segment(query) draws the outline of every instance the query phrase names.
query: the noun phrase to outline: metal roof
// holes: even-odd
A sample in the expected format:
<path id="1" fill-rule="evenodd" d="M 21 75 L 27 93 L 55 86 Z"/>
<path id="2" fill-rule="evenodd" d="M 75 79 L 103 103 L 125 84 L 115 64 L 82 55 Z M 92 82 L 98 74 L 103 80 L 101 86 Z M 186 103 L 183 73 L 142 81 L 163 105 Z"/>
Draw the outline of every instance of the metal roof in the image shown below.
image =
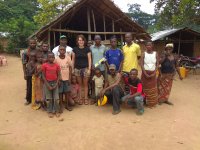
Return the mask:
<path id="1" fill-rule="evenodd" d="M 161 39 L 168 36 L 169 35 L 170 35 L 180 30 L 183 30 L 181 29 L 171 29 L 167 30 L 161 31 L 151 34 L 152 39 L 150 40 L 155 41 Z"/>

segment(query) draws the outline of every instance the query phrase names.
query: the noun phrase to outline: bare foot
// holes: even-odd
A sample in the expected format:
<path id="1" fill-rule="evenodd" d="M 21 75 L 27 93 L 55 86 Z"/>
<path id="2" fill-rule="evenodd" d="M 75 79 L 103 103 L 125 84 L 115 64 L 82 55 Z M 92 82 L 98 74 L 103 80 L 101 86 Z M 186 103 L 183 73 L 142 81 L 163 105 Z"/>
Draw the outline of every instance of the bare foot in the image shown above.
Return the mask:
<path id="1" fill-rule="evenodd" d="M 54 116 L 54 114 L 50 113 L 48 113 L 49 118 L 53 118 Z"/>
<path id="2" fill-rule="evenodd" d="M 60 113 L 57 113 L 55 114 L 58 119 L 60 117 Z"/>

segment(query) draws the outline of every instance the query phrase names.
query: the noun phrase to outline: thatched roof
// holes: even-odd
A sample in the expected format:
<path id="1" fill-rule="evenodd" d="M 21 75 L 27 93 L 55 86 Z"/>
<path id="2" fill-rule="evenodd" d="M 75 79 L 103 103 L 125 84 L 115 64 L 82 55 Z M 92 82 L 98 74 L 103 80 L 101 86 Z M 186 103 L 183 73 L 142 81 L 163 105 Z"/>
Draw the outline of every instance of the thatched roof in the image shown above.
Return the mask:
<path id="1" fill-rule="evenodd" d="M 94 10 L 95 17 L 97 28 L 97 32 L 103 32 L 102 26 L 103 24 L 102 16 L 103 14 L 106 18 L 106 23 L 110 20 L 114 20 L 117 32 L 120 32 L 119 27 L 124 32 L 133 32 L 136 38 L 139 39 L 145 39 L 143 40 L 150 39 L 150 38 L 149 34 L 139 25 L 132 20 L 124 13 L 110 0 L 76 0 L 78 1 L 69 7 L 62 13 L 46 25 L 41 28 L 33 35 L 31 37 L 35 36 L 40 40 L 44 39 L 45 36 L 47 36 L 48 31 L 52 29 L 73 29 L 79 31 L 87 31 L 87 20 L 88 19 L 83 17 L 85 16 L 87 17 L 87 8 Z M 106 28 L 110 28 L 111 25 L 106 24 Z"/>

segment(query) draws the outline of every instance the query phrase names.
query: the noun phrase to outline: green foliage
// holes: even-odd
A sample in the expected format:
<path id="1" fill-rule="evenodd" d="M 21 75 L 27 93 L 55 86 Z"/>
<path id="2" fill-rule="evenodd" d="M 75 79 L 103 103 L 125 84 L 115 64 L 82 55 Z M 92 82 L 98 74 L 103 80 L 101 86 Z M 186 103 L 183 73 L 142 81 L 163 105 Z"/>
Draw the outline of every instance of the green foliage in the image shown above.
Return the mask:
<path id="1" fill-rule="evenodd" d="M 40 9 L 37 14 L 37 15 L 34 16 L 34 18 L 35 22 L 36 22 L 41 26 L 45 25 L 58 15 L 59 13 L 63 12 L 68 4 L 72 2 L 72 0 L 54 0 L 48 1 L 50 0 L 37 0 L 40 5 Z"/>
<path id="2" fill-rule="evenodd" d="M 7 1 L 0 0 L 0 20 L 1 18 L 0 27 L 0 32 L 7 32 L 10 34 L 8 35 L 9 41 L 7 51 L 11 53 L 15 51 L 13 50 L 17 47 L 27 47 L 27 41 L 26 43 L 28 36 L 29 36 L 37 29 L 37 25 L 33 22 L 33 17 L 36 13 L 38 10 L 38 4 L 36 0 L 5 0 Z"/>
<path id="3" fill-rule="evenodd" d="M 130 17 L 145 29 L 149 31 L 150 32 L 154 32 L 156 30 L 154 25 L 156 24 L 158 17 L 156 15 L 152 15 L 144 12 L 139 8 L 142 6 L 136 3 L 134 4 L 128 4 L 129 10 L 128 8 L 129 13 L 127 15 Z"/>
<path id="4" fill-rule="evenodd" d="M 194 28 L 200 31 L 200 1 L 198 0 L 150 0 L 151 2 L 155 1 L 156 3 L 156 8 L 155 10 L 156 14 L 160 16 L 157 25 L 157 27 L 159 30 L 168 28 L 179 27 L 185 27 L 185 26 Z"/>

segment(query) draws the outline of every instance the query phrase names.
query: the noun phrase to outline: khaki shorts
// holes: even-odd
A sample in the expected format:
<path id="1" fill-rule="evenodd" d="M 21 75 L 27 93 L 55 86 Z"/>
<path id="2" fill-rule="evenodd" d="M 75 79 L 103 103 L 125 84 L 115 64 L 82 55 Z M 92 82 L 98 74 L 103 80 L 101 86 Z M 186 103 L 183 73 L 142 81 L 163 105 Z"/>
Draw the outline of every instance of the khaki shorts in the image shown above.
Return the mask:
<path id="1" fill-rule="evenodd" d="M 89 75 L 88 70 L 87 68 L 77 69 L 75 68 L 74 72 L 75 76 L 80 77 L 90 77 L 90 73 Z"/>

